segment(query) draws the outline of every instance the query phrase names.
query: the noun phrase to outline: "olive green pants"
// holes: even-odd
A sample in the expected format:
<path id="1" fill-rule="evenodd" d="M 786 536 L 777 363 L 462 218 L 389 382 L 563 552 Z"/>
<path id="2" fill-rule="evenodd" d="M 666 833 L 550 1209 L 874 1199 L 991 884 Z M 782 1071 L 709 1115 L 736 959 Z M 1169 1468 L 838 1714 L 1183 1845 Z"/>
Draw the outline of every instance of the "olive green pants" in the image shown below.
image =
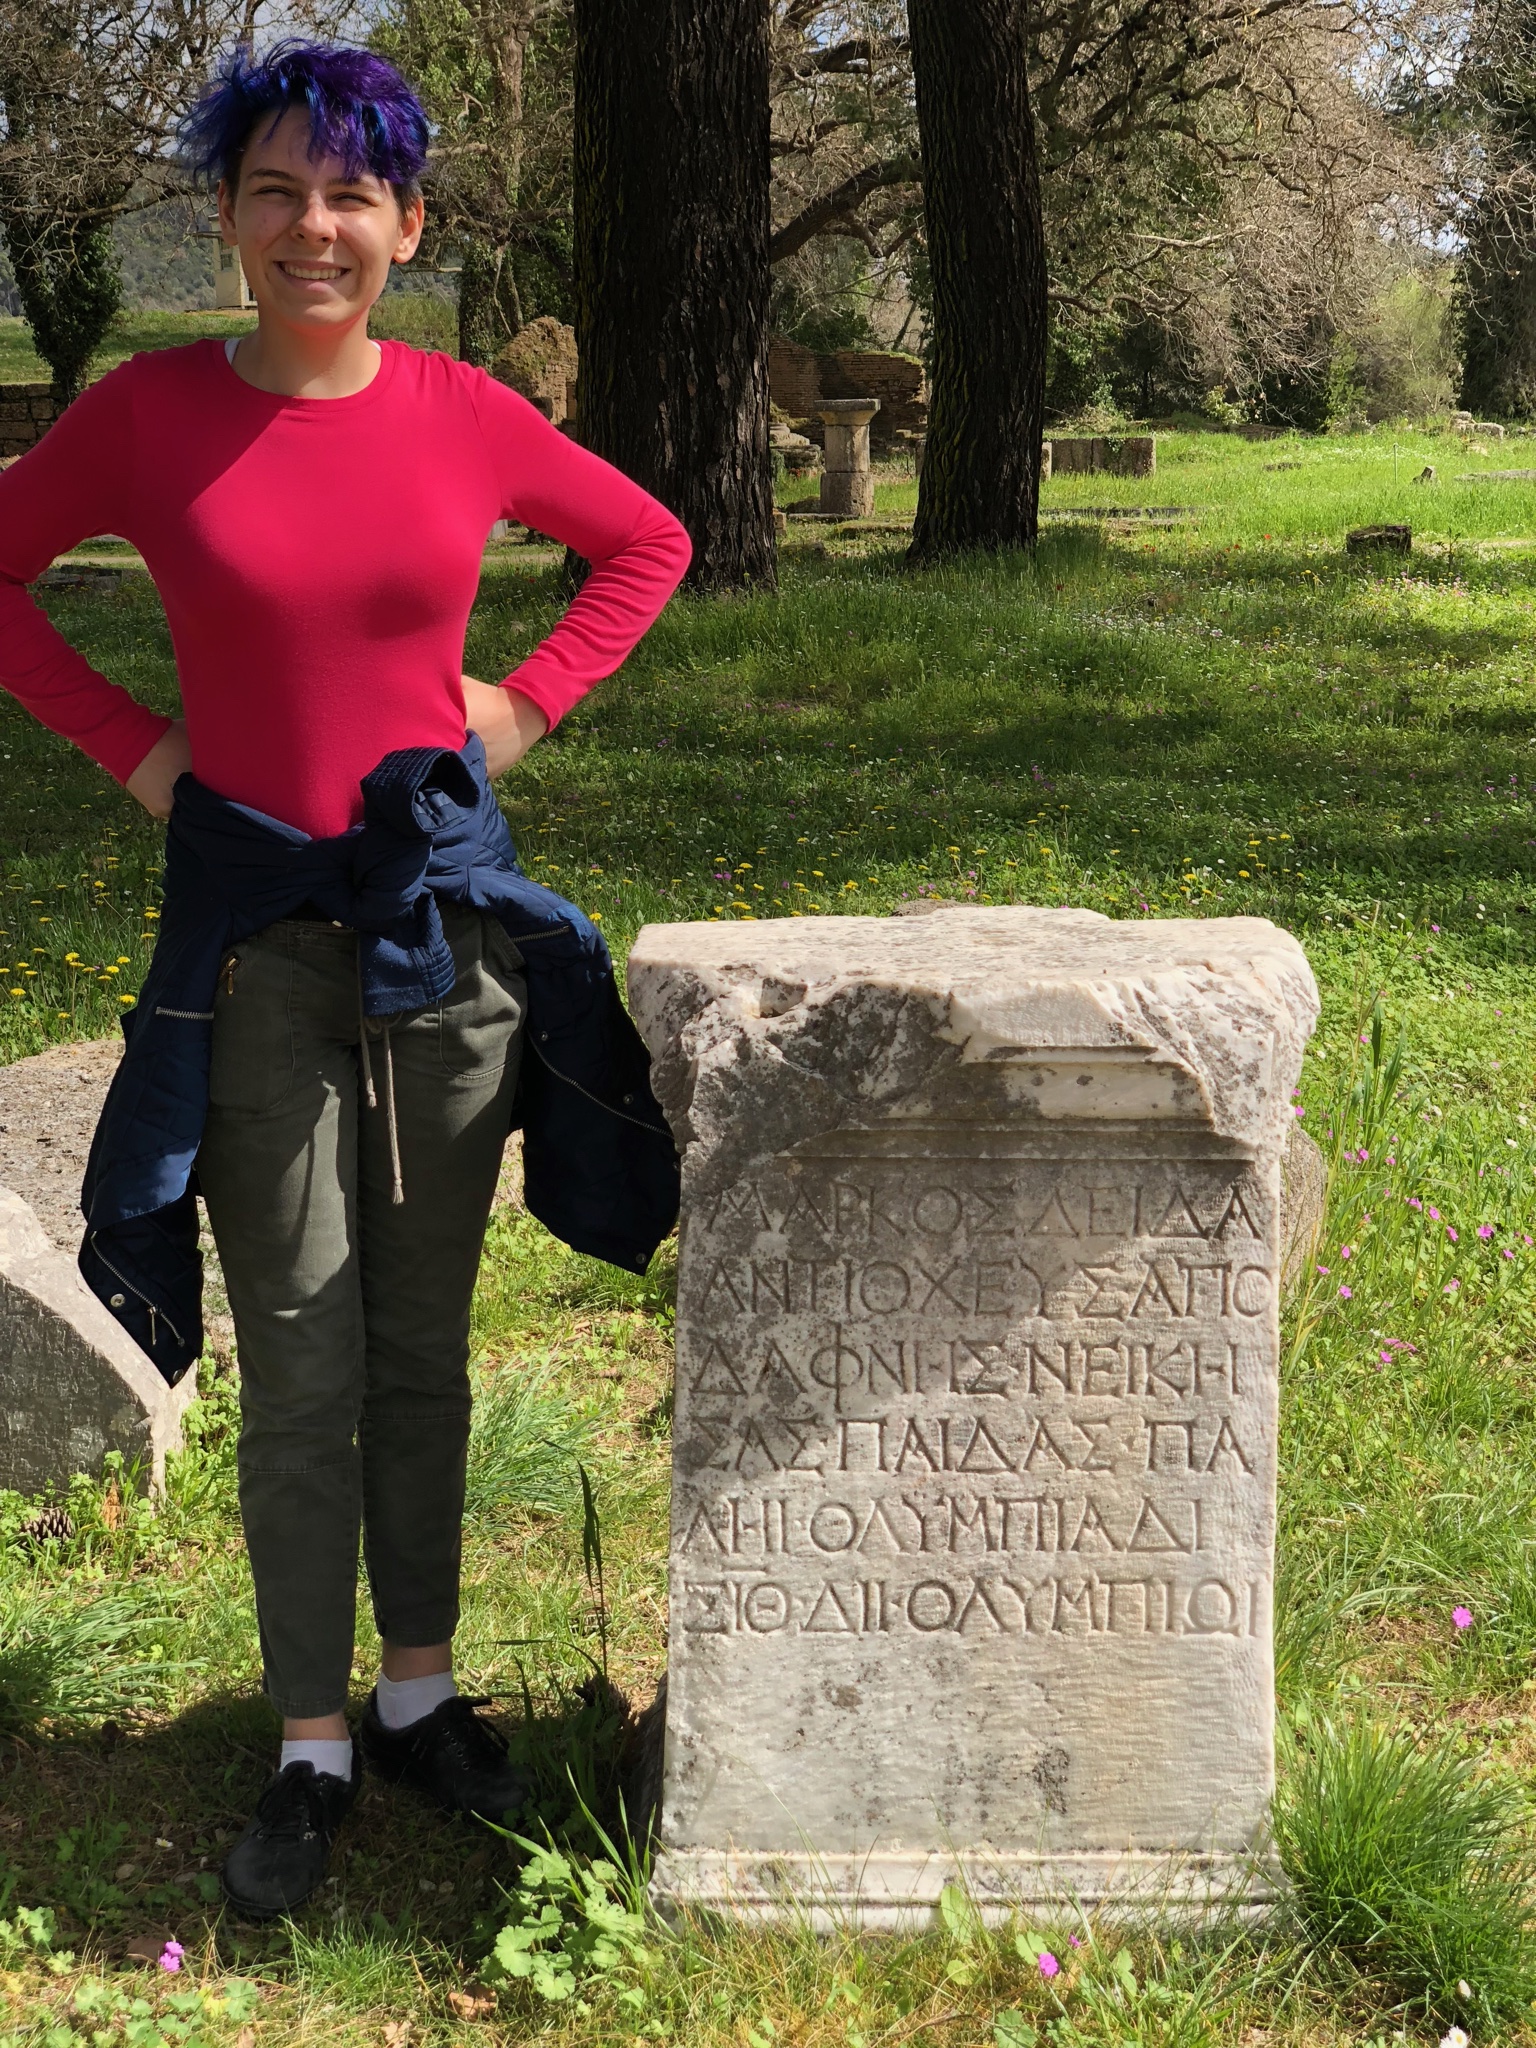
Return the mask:
<path id="1" fill-rule="evenodd" d="M 377 1628 L 395 1646 L 424 1646 L 450 1640 L 456 1625 L 470 1391 L 467 1370 L 471 1297 L 509 1121 L 526 999 L 520 956 L 494 918 L 444 904 L 443 920 L 458 974 L 453 991 L 439 1005 L 361 1024 L 356 933 L 314 920 L 275 923 L 226 955 L 215 998 L 208 1120 L 196 1163 L 234 1318 L 241 1386 L 239 1497 L 256 1594 L 267 1693 L 285 1717 L 323 1717 L 344 1708 L 352 1664 L 360 1530 Z"/>

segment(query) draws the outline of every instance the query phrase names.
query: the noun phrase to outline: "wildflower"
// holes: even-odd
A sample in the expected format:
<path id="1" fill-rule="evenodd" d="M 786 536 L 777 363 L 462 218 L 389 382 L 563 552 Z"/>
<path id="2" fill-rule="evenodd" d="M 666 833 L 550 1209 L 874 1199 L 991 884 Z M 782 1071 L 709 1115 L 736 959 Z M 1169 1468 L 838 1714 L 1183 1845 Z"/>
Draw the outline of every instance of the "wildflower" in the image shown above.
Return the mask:
<path id="1" fill-rule="evenodd" d="M 1464 2000 L 1470 2000 L 1472 1996 L 1471 1988 L 1465 1979 L 1459 1979 L 1457 1985 L 1458 1996 Z"/>
<path id="2" fill-rule="evenodd" d="M 1454 1243 L 1459 1242 L 1459 1233 L 1452 1227 L 1447 1224 L 1446 1231 L 1447 1238 Z"/>
<path id="3" fill-rule="evenodd" d="M 159 1958 L 159 1968 L 172 1974 L 180 1972 L 185 1951 L 180 1943 L 172 1939 L 166 1942 Z"/>
<path id="4" fill-rule="evenodd" d="M 1494 1232 L 1494 1227 L 1487 1224 L 1478 1226 L 1477 1235 L 1480 1239 L 1485 1241 L 1493 1236 Z"/>
<path id="5" fill-rule="evenodd" d="M 1344 1299 L 1352 1299 L 1352 1289 L 1346 1285 L 1341 1285 L 1338 1291 L 1340 1297 Z"/>
<path id="6" fill-rule="evenodd" d="M 1041 1975 L 1048 1980 L 1058 1975 L 1060 1967 L 1059 1962 L 1055 1955 L 1048 1951 L 1042 1951 L 1038 1958 L 1038 1965 Z"/>
<path id="7" fill-rule="evenodd" d="M 1328 1277 L 1330 1273 L 1330 1269 L 1324 1265 L 1318 1264 L 1317 1269 L 1318 1273 L 1324 1277 Z"/>
<path id="8" fill-rule="evenodd" d="M 1458 1279 L 1452 1279 L 1442 1290 L 1447 1294 L 1451 1294 L 1459 1290 L 1460 1283 Z"/>
<path id="9" fill-rule="evenodd" d="M 1458 1632 L 1463 1631 L 1472 1625 L 1473 1617 L 1471 1611 L 1467 1607 L 1458 1605 L 1452 1609 L 1452 1617 L 1453 1623 Z"/>
<path id="10" fill-rule="evenodd" d="M 1429 1206 L 1425 1213 L 1433 1220 L 1441 1220 L 1439 1211 L 1434 1206 Z"/>
<path id="11" fill-rule="evenodd" d="M 1423 1206 L 1422 1201 L 1416 1197 L 1407 1197 L 1408 1206 L 1417 1210 L 1422 1210 Z"/>
<path id="12" fill-rule="evenodd" d="M 1080 1938 L 1075 1935 L 1069 1935 L 1069 1944 L 1074 1948 L 1080 1948 L 1082 1945 Z"/>
<path id="13" fill-rule="evenodd" d="M 1353 1256 L 1353 1246 L 1346 1244 L 1341 1246 L 1340 1255 L 1343 1259 L 1348 1260 Z"/>
<path id="14" fill-rule="evenodd" d="M 1500 1255 L 1506 1260 L 1512 1260 L 1515 1256 L 1514 1251 L 1510 1248 L 1504 1248 Z"/>
<path id="15" fill-rule="evenodd" d="M 1440 2040 L 1439 2048 L 1470 2048 L 1470 2038 L 1464 2030 L 1457 2026 L 1452 2026 Z"/>

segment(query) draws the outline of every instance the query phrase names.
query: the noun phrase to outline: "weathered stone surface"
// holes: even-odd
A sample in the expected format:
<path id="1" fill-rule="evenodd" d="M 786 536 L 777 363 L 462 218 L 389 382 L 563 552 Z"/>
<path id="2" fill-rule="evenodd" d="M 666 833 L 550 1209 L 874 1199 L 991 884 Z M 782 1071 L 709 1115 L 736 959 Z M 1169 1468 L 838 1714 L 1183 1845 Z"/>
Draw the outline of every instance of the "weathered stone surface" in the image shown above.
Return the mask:
<path id="1" fill-rule="evenodd" d="M 1316 989 L 1296 941 L 1261 919 L 1114 923 L 1089 912 L 965 907 L 923 917 L 646 927 L 629 958 L 630 994 L 686 1164 L 678 1304 L 669 1689 L 656 1896 L 763 1914 L 795 1906 L 886 1925 L 927 1918 L 956 1868 L 992 1908 L 1069 1892 L 1086 1901 L 1139 1894 L 1186 1911 L 1218 1897 L 1261 1908 L 1274 1880 L 1260 1853 L 1273 1750 L 1271 1618 L 1282 1152 Z"/>
<path id="2" fill-rule="evenodd" d="M 580 370 L 574 329 L 545 314 L 526 324 L 500 352 L 491 367 L 491 374 L 532 402 L 556 425 L 562 425 L 575 408 L 575 391 Z"/>
<path id="3" fill-rule="evenodd" d="M 1154 475 L 1156 467 L 1156 436 L 1120 436 L 1070 437 L 1054 436 L 1049 443 L 1051 467 L 1047 473 L 1056 475 L 1101 473 L 1137 477 Z"/>
<path id="4" fill-rule="evenodd" d="M 824 426 L 824 471 L 820 482 L 819 507 L 823 513 L 864 519 L 874 512 L 874 486 L 871 472 L 870 424 L 879 409 L 878 398 L 849 398 L 824 401 L 818 410 Z"/>
<path id="5" fill-rule="evenodd" d="M 77 1472 L 98 1473 L 107 1450 L 118 1450 L 144 1466 L 153 1484 L 162 1481 L 166 1451 L 179 1447 L 182 1412 L 195 1393 L 195 1370 L 172 1391 L 145 1355 L 83 1283 L 73 1259 L 56 1249 L 26 1202 L 12 1190 L 0 1186 L 0 1485 L 29 1493 L 65 1483 Z"/>

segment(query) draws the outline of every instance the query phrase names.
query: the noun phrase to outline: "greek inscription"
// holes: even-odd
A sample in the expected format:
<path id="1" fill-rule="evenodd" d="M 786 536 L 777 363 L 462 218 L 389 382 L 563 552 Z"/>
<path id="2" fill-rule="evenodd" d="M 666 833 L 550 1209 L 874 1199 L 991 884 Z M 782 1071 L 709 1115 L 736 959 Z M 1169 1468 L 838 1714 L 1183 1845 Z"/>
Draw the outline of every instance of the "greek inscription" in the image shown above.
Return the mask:
<path id="1" fill-rule="evenodd" d="M 1193 1645 L 1254 1636 L 1259 1606 L 1257 1584 L 1210 1576 L 1191 1583 L 1164 1577 L 1121 1577 L 1090 1569 L 1032 1579 L 1001 1574 L 929 1575 L 903 1587 L 887 1578 L 821 1579 L 799 1588 L 768 1580 L 685 1581 L 682 1629 L 692 1635 L 792 1635 L 845 1636 L 907 1632 L 920 1636 L 1016 1635 L 1048 1638 L 1177 1637 Z"/>

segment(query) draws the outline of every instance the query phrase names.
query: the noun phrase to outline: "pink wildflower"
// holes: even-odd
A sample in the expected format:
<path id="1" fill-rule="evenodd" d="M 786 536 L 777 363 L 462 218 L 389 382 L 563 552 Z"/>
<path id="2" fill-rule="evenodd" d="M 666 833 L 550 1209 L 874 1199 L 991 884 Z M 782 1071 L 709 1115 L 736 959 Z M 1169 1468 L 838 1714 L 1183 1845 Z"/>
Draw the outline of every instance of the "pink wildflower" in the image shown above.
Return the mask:
<path id="1" fill-rule="evenodd" d="M 1446 1234 L 1449 1240 L 1453 1243 L 1459 1242 L 1459 1234 L 1452 1226 L 1446 1225 Z"/>
<path id="2" fill-rule="evenodd" d="M 1445 1293 L 1450 1294 L 1459 1290 L 1460 1283 L 1458 1279 L 1453 1279 L 1442 1289 Z"/>
<path id="3" fill-rule="evenodd" d="M 166 1942 L 158 1960 L 160 1969 L 173 1974 L 180 1972 L 185 1951 L 183 1947 L 178 1941 L 171 1939 Z"/>
<path id="4" fill-rule="evenodd" d="M 1471 1611 L 1467 1607 L 1459 1605 L 1452 1609 L 1452 1617 L 1453 1623 L 1458 1632 L 1466 1630 L 1472 1625 L 1473 1617 Z"/>
<path id="5" fill-rule="evenodd" d="M 1422 1210 L 1423 1205 L 1421 1200 L 1416 1197 L 1407 1197 L 1408 1206 L 1417 1210 Z"/>
<path id="6" fill-rule="evenodd" d="M 1353 1254 L 1353 1247 L 1347 1244 L 1341 1246 L 1340 1255 L 1343 1259 L 1347 1260 L 1351 1258 Z"/>
<path id="7" fill-rule="evenodd" d="M 1505 1247 L 1500 1254 L 1505 1260 L 1512 1260 L 1515 1256 L 1514 1250 Z"/>
<path id="8" fill-rule="evenodd" d="M 1341 1285 L 1338 1291 L 1339 1296 L 1344 1299 L 1352 1299 L 1352 1289 L 1346 1285 Z"/>
<path id="9" fill-rule="evenodd" d="M 1441 1220 L 1439 1210 L 1433 1206 L 1429 1206 L 1426 1211 L 1426 1215 L 1433 1220 Z"/>
<path id="10" fill-rule="evenodd" d="M 1485 1241 L 1494 1236 L 1494 1227 L 1487 1224 L 1478 1226 L 1477 1233 L 1478 1238 Z"/>
<path id="11" fill-rule="evenodd" d="M 1069 1935 L 1069 1944 L 1074 1948 L 1080 1948 L 1082 1945 L 1080 1938 L 1074 1935 Z"/>
<path id="12" fill-rule="evenodd" d="M 1043 1951 L 1038 1958 L 1038 1965 L 1041 1975 L 1048 1980 L 1052 1978 L 1059 1973 L 1060 1965 L 1055 1955 L 1048 1951 Z"/>
<path id="13" fill-rule="evenodd" d="M 1330 1273 L 1330 1268 L 1318 1263 L 1317 1268 L 1318 1273 L 1324 1277 L 1328 1277 Z"/>

